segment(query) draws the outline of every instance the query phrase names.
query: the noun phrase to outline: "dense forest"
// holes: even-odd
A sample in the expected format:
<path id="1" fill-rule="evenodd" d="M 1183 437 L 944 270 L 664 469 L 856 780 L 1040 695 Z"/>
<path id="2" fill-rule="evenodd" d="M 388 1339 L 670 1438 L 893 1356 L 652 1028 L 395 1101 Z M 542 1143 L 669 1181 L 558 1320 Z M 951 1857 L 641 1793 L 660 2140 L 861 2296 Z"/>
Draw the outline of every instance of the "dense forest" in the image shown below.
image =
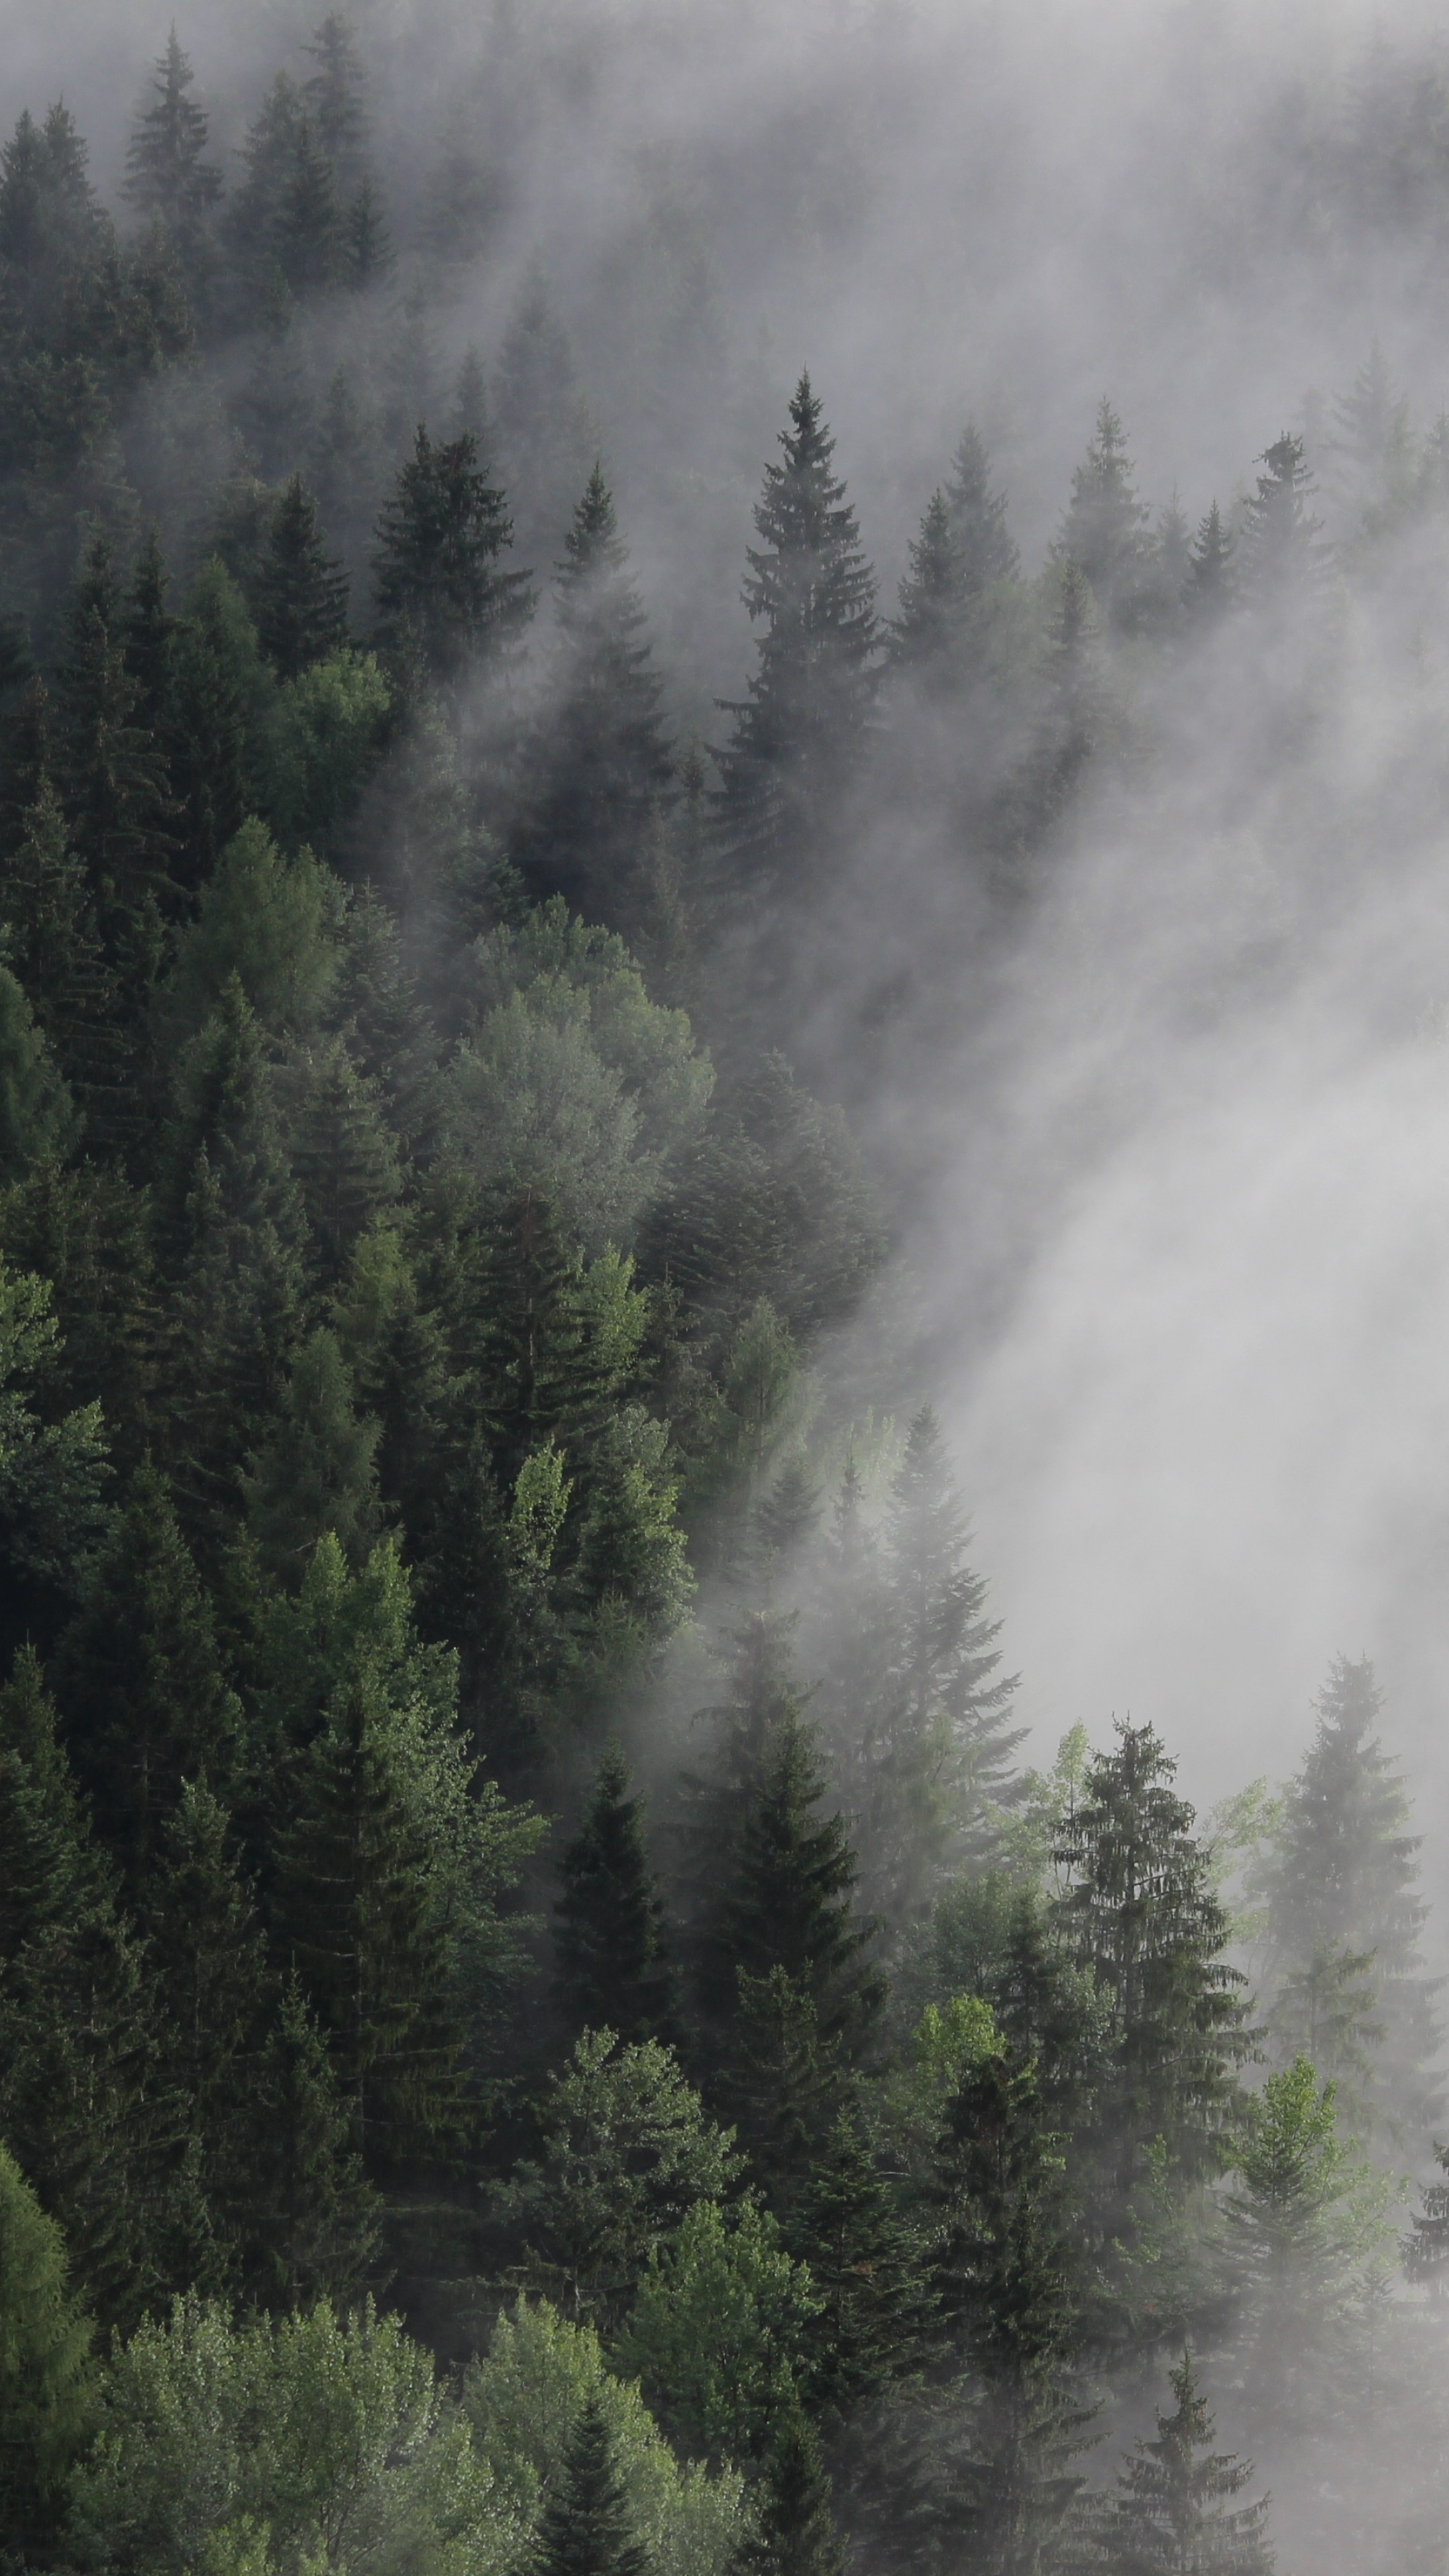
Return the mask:
<path id="1" fill-rule="evenodd" d="M 163 29 L 111 209 L 65 99 L 36 98 L 0 150 L 0 2526 L 6 2568 L 142 2576 L 948 2576 L 1444 2569 L 1443 2289 L 1449 2280 L 1449 2104 L 1419 1838 L 1373 1663 L 1330 1634 L 1286 1764 L 1197 1816 L 1149 1711 L 1041 1746 L 977 1555 L 903 1250 L 925 1148 L 860 1108 L 872 1083 L 931 1052 L 958 993 L 999 983 L 1082 815 L 1151 789 L 1183 706 L 1224 673 L 1273 671 L 1238 746 L 1303 731 L 1347 620 L 1377 614 L 1395 549 L 1432 550 L 1449 509 L 1449 422 L 1419 435 L 1381 352 L 1299 429 L 1269 417 L 1234 489 L 1153 507 L 1105 395 L 1039 557 L 1025 557 L 986 427 L 960 422 L 901 567 L 877 574 L 829 425 L 830 386 L 776 364 L 777 427 L 723 589 L 744 602 L 734 695 L 672 671 L 547 275 L 530 271 L 496 346 L 462 337 L 456 282 L 490 240 L 489 167 L 450 126 L 430 170 L 395 184 L 365 40 L 335 11 L 280 57 L 235 153 L 214 147 L 206 65 Z M 1326 143 L 1300 140 L 1294 226 L 1439 223 L 1449 196 L 1449 88 L 1434 56 L 1390 79 L 1375 56 Z M 951 865 L 914 915 L 904 862 L 861 938 L 859 876 L 927 808 Z M 654 355 L 702 367 L 709 280 L 689 260 Z M 632 487 L 678 519 L 667 403 Z"/>

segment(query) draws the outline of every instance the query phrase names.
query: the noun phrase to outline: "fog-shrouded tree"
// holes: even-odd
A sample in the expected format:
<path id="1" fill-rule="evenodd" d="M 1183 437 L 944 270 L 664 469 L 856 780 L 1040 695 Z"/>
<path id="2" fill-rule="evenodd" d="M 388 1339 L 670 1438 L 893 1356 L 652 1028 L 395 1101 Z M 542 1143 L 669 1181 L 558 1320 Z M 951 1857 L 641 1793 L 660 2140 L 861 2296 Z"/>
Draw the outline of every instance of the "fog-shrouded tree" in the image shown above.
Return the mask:
<path id="1" fill-rule="evenodd" d="M 152 85 L 153 101 L 139 116 L 127 150 L 125 196 L 141 215 L 160 215 L 181 244 L 188 247 L 223 193 L 222 173 L 205 158 L 209 129 L 207 113 L 192 95 L 193 71 L 173 24 L 164 53 L 156 65 Z"/>
<path id="2" fill-rule="evenodd" d="M 1258 474 L 1244 514 L 1241 551 L 1241 577 L 1244 596 L 1260 610 L 1276 602 L 1290 606 L 1322 588 L 1327 572 L 1327 552 L 1322 540 L 1322 522 L 1310 506 L 1317 487 L 1306 457 L 1304 437 L 1285 430 L 1255 461 L 1267 470 Z"/>
<path id="3" fill-rule="evenodd" d="M 721 754 L 718 816 L 725 886 L 746 908 L 780 895 L 802 899 L 819 887 L 830 857 L 832 828 L 867 748 L 876 700 L 878 630 L 875 577 L 861 550 L 855 512 L 833 467 L 834 444 L 808 374 L 803 374 L 789 405 L 789 426 L 780 435 L 782 462 L 768 464 L 754 520 L 761 544 L 748 550 L 744 599 L 757 633 L 756 663 L 743 700 L 721 702 L 734 725 Z"/>
<path id="4" fill-rule="evenodd" d="M 1138 498 L 1123 423 L 1105 395 L 1098 407 L 1094 435 L 1082 464 L 1076 468 L 1059 541 L 1060 552 L 1080 568 L 1105 619 L 1115 629 L 1130 629 L 1138 617 L 1148 567 L 1147 508 Z"/>
<path id="5" fill-rule="evenodd" d="M 574 2024 L 612 2027 L 627 2043 L 669 2037 L 676 2023 L 678 1972 L 670 1956 L 662 1900 L 648 1854 L 642 1798 L 630 1794 L 633 1780 L 618 1740 L 606 1747 L 584 1817 L 561 1858 L 562 1893 L 556 1904 L 554 1942 L 560 2003 Z"/>
<path id="6" fill-rule="evenodd" d="M 436 445 L 419 424 L 411 453 L 399 472 L 378 522 L 374 583 L 383 637 L 400 646 L 409 639 L 438 683 L 453 684 L 485 654 L 516 636 L 533 611 L 528 572 L 503 568 L 501 559 L 512 541 L 512 523 L 503 492 L 488 480 L 473 433 Z"/>
<path id="7" fill-rule="evenodd" d="M 1440 1982 L 1427 1973 L 1420 1943 L 1428 1908 L 1419 1890 L 1418 1838 L 1409 1832 L 1409 1795 L 1378 1730 L 1383 1701 L 1370 1660 L 1338 1656 L 1315 1703 L 1318 1720 L 1312 1744 L 1287 1793 L 1281 1823 L 1258 1873 L 1267 1916 L 1270 1992 L 1268 2029 L 1281 2059 L 1291 2060 L 1301 2048 L 1338 2087 L 1346 2109 L 1402 2140 L 1424 2135 L 1442 2115 L 1444 2095 L 1436 2067 L 1441 2033 L 1434 1999 Z"/>
<path id="8" fill-rule="evenodd" d="M 347 641 L 347 580 L 327 551 L 315 501 L 299 473 L 289 477 L 278 502 L 256 582 L 253 602 L 259 643 L 279 676 L 286 681 Z"/>
<path id="9" fill-rule="evenodd" d="M 654 670 L 644 615 L 609 487 L 597 462 L 568 528 L 556 588 L 558 658 L 530 763 L 536 783 L 515 838 L 514 853 L 532 890 L 562 894 L 573 911 L 627 933 L 649 927 L 650 891 L 647 875 L 651 827 L 672 780 L 672 765 L 661 713 L 662 684 Z"/>
<path id="10" fill-rule="evenodd" d="M 1190 2349 L 1170 2374 L 1175 2406 L 1171 2413 L 1158 2412 L 1156 2437 L 1141 2440 L 1119 2476 L 1117 2492 L 1106 2504 L 1096 2535 L 1101 2564 L 1128 2576 L 1270 2576 L 1275 2562 L 1268 2536 L 1268 2500 L 1241 2501 L 1254 2476 L 1252 2464 L 1212 2450 L 1216 2430 Z"/>
<path id="11" fill-rule="evenodd" d="M 909 571 L 901 583 L 898 613 L 891 631 L 892 660 L 944 687 L 959 687 L 977 675 L 989 636 L 992 598 L 1019 573 L 1019 553 L 1009 531 L 1005 496 L 992 488 L 990 455 L 978 427 L 969 422 L 959 443 L 947 482 L 933 494 L 909 550 Z"/>

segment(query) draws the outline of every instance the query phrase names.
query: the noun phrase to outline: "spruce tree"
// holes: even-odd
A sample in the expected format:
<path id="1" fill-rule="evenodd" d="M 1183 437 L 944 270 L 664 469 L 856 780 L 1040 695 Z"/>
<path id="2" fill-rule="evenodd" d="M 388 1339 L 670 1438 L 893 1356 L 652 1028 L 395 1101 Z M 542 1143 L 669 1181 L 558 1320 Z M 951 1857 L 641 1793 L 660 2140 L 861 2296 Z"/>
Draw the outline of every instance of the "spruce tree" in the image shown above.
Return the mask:
<path id="1" fill-rule="evenodd" d="M 397 1151 L 387 1127 L 378 1083 L 358 1072 L 346 1045 L 336 1038 L 323 1046 L 309 1067 L 306 1090 L 294 1130 L 293 1167 L 302 1193 L 315 1272 L 330 1290 L 340 1285 L 358 1240 L 400 1198 L 401 1180 Z M 406 1062 L 396 1066 L 396 1074 L 406 1080 Z"/>
<path id="2" fill-rule="evenodd" d="M 1074 472 L 1071 497 L 1059 539 L 1060 554 L 1078 566 L 1104 616 L 1117 628 L 1130 628 L 1138 615 L 1148 556 L 1144 531 L 1148 511 L 1137 499 L 1122 423 L 1106 396 L 1098 406 L 1095 432 L 1084 461 Z"/>
<path id="3" fill-rule="evenodd" d="M 69 1760 L 58 1739 L 57 1718 L 36 1652 L 29 1644 L 18 1651 L 10 1679 L 0 1691 L 0 1962 L 8 1968 L 29 1944 L 60 1930 L 105 1887 L 105 1873 L 93 1844 Z"/>
<path id="4" fill-rule="evenodd" d="M 634 2539 L 624 2491 L 613 2462 L 611 2439 L 605 2415 L 596 2398 L 588 2399 L 569 2439 L 557 2477 L 547 2492 L 533 2559 L 540 2576 L 648 2576 L 649 2559 Z"/>
<path id="5" fill-rule="evenodd" d="M 817 2432 L 799 2404 L 782 2408 L 763 2459 L 756 2493 L 757 2529 L 732 2562 L 731 2576 L 842 2576 L 847 2562 L 845 2544 L 831 2511 L 831 2488 Z"/>
<path id="6" fill-rule="evenodd" d="M 247 2295 L 284 2313 L 324 2296 L 340 2303 L 357 2296 L 371 2269 L 377 2234 L 377 2197 L 364 2178 L 351 2133 L 349 2110 L 325 2041 L 294 1972 L 288 1978 L 248 2072 L 250 2119 L 245 2205 L 237 2213 L 242 2281 Z"/>
<path id="7" fill-rule="evenodd" d="M 864 1956 L 877 1928 L 855 1911 L 856 1865 L 844 1817 L 817 1813 L 827 1791 L 811 1732 L 787 1695 L 744 1774 L 737 1832 L 716 1861 L 727 1872 L 704 1927 L 699 1958 L 701 2003 L 722 2034 L 718 2093 L 761 2177 L 784 2202 L 796 2189 L 842 2103 L 850 2067 L 864 2052 L 885 1998 L 881 1977 Z"/>
<path id="8" fill-rule="evenodd" d="M 1243 529 L 1242 575 L 1245 594 L 1260 608 L 1279 601 L 1289 605 L 1322 586 L 1326 568 L 1325 551 L 1320 540 L 1322 523 L 1309 507 L 1316 488 L 1305 458 L 1303 437 L 1285 431 L 1256 461 L 1268 469 L 1256 478 L 1256 492 L 1248 501 Z"/>
<path id="9" fill-rule="evenodd" d="M 730 742 L 719 755 L 722 781 L 719 816 L 728 883 L 742 900 L 791 891 L 802 897 L 819 882 L 829 845 L 830 828 L 865 753 L 877 691 L 873 660 L 877 643 L 874 576 L 860 549 L 854 510 L 832 468 L 834 446 L 807 373 L 800 381 L 789 407 L 790 426 L 780 437 L 784 462 L 768 465 L 755 522 L 762 544 L 748 551 L 744 603 L 761 632 L 746 700 L 719 702 L 734 721 Z"/>
<path id="10" fill-rule="evenodd" d="M 297 118 L 291 139 L 290 155 L 273 208 L 269 230 L 269 246 L 278 271 L 292 297 L 301 301 L 337 284 L 343 272 L 345 252 L 345 214 L 338 195 L 336 170 L 306 111 Z"/>
<path id="11" fill-rule="evenodd" d="M 562 894 L 572 911 L 626 933 L 644 925 L 649 906 L 644 871 L 651 817 L 670 786 L 671 762 L 660 713 L 662 686 L 653 669 L 644 616 L 610 493 L 597 462 L 568 530 L 557 589 L 558 667 L 546 720 L 532 748 L 535 786 L 516 839 L 515 854 L 535 895 Z"/>
<path id="12" fill-rule="evenodd" d="M 140 114 L 128 147 L 124 195 L 142 216 L 160 215 L 180 244 L 189 244 L 222 194 L 221 173 L 204 159 L 209 129 L 206 113 L 192 95 L 193 69 L 172 25 L 165 52 L 156 65 L 153 81 L 154 102 Z"/>
<path id="13" fill-rule="evenodd" d="M 933 494 L 909 552 L 910 570 L 900 586 L 900 607 L 892 631 L 892 655 L 899 665 L 944 686 L 959 686 L 977 675 L 989 629 L 992 596 L 1016 577 L 1020 559 L 1007 527 L 1005 498 L 991 488 L 989 453 L 975 423 L 968 423 L 958 447 L 947 485 Z"/>
<path id="14" fill-rule="evenodd" d="M 1271 2576 L 1274 2560 L 1267 2536 L 1267 2499 L 1249 2505 L 1237 2501 L 1253 2476 L 1252 2464 L 1212 2451 L 1215 2426 L 1202 2394 L 1191 2352 L 1187 2351 L 1171 2376 L 1175 2410 L 1157 2415 L 1157 2438 L 1141 2441 L 1119 2477 L 1119 2490 L 1104 2514 L 1101 2543 L 1105 2562 L 1122 2576 Z"/>
<path id="15" fill-rule="evenodd" d="M 630 1795 L 631 1773 L 616 1739 L 606 1749 L 583 1822 L 559 1863 L 564 1892 L 556 1904 L 554 1941 L 559 1999 L 572 2027 L 612 2028 L 626 2044 L 672 2036 L 676 2012 L 676 1977 L 668 1955 L 663 1906 L 645 1842 L 642 1799 Z"/>
<path id="16" fill-rule="evenodd" d="M 552 560 L 560 548 L 597 439 L 579 397 L 573 353 L 568 336 L 555 311 L 544 276 L 535 268 L 525 280 L 511 314 L 500 349 L 495 378 L 495 417 L 501 460 L 514 502 L 520 549 L 528 560 Z M 452 231 L 461 230 L 455 214 Z"/>
<path id="17" fill-rule="evenodd" d="M 1223 2160 L 1223 2127 L 1236 2106 L 1235 2068 L 1248 2050 L 1241 1974 L 1224 1963 L 1230 1925 L 1215 1890 L 1208 1851 L 1191 1836 L 1195 1812 L 1170 1787 L 1176 1768 L 1150 1727 L 1118 1722 L 1116 1750 L 1094 1759 L 1080 1801 L 1063 1823 L 1054 1858 L 1068 1881 L 1055 1909 L 1061 1936 L 1080 1965 L 1091 1969 L 1109 2008 L 1113 2066 L 1101 2089 L 1094 2123 L 1103 2221 L 1112 2233 L 1125 2225 L 1148 2143 L 1160 2136 L 1185 2180 L 1209 2173 Z"/>
<path id="18" fill-rule="evenodd" d="M 285 681 L 347 643 L 347 581 L 326 551 L 316 505 L 299 472 L 291 475 L 277 504 L 253 599 L 258 641 L 279 677 Z"/>
<path id="19" fill-rule="evenodd" d="M 1441 2040 L 1433 1999 L 1439 1982 L 1426 1976 L 1419 1942 L 1428 1910 L 1418 1891 L 1418 1839 L 1405 1831 L 1410 1809 L 1404 1786 L 1376 1730 L 1383 1702 L 1370 1661 L 1337 1657 L 1315 1704 L 1318 1720 L 1313 1743 L 1290 1789 L 1273 1851 L 1264 1870 L 1273 1997 L 1268 2024 L 1284 2060 L 1303 2048 L 1357 2110 L 1402 2136 L 1430 2129 L 1443 2110 L 1443 2085 L 1432 2071 Z"/>
<path id="20" fill-rule="evenodd" d="M 374 581 L 383 637 L 400 649 L 406 637 L 439 683 L 455 683 L 478 657 L 511 639 L 532 612 L 527 573 L 500 569 L 500 558 L 511 542 L 512 525 L 503 493 L 489 482 L 479 463 L 477 442 L 471 432 L 438 446 L 419 424 L 412 453 L 399 472 L 378 523 Z"/>
<path id="21" fill-rule="evenodd" d="M 290 1589 L 300 1584 L 322 1534 L 330 1530 L 354 1563 L 363 1559 L 380 1520 L 374 1464 L 379 1426 L 357 1413 L 351 1375 L 334 1333 L 320 1326 L 307 1338 L 294 1359 L 274 1427 L 242 1480 L 249 1527 L 263 1570 L 271 1580 Z"/>
<path id="22" fill-rule="evenodd" d="M 352 2144 L 369 2172 L 396 2170 L 458 2125 L 460 2030 L 451 2012 L 447 1922 L 437 1883 L 439 1861 L 422 1788 L 401 1724 L 387 1706 L 375 1678 L 363 1675 L 350 1685 L 333 1719 L 300 1757 L 286 1823 L 275 1847 L 277 1935 L 282 1958 L 294 1964 L 329 2044 L 350 2119 Z"/>
<path id="23" fill-rule="evenodd" d="M 174 647 L 172 789 L 180 809 L 174 826 L 181 846 L 177 872 L 188 890 L 203 885 L 257 803 L 256 752 L 273 684 L 240 589 L 218 557 L 211 560 L 198 575 Z"/>
<path id="24" fill-rule="evenodd" d="M 1236 580 L 1236 547 L 1231 529 L 1225 524 L 1216 498 L 1200 523 L 1192 549 L 1187 592 L 1188 605 L 1194 619 L 1211 619 L 1232 603 Z"/>
<path id="25" fill-rule="evenodd" d="M 93 1800 L 100 1829 L 136 1891 L 144 1886 L 186 1781 L 206 1781 L 226 1789 L 240 1754 L 241 1709 L 221 1670 L 213 1613 L 178 1524 L 164 1478 L 149 1464 L 136 1471 L 77 1618 L 63 1640 L 55 1668 L 56 1691 L 77 1769 Z"/>
<path id="26" fill-rule="evenodd" d="M 924 2232 L 904 2215 L 896 2181 L 887 2174 L 856 2110 L 847 2108 L 837 2119 L 810 2171 L 786 2233 L 790 2251 L 806 2263 L 823 2304 L 812 2383 L 814 2398 L 843 2419 L 922 2359 L 932 2330 L 934 2301 Z"/>
<path id="27" fill-rule="evenodd" d="M 66 611 L 65 650 L 55 672 L 61 748 L 60 784 L 73 840 L 88 873 L 108 950 L 138 1004 L 161 967 L 161 917 L 168 901 L 172 811 L 164 760 L 153 736 L 136 720 L 141 692 L 127 659 L 127 612 L 107 536 L 93 534 Z"/>

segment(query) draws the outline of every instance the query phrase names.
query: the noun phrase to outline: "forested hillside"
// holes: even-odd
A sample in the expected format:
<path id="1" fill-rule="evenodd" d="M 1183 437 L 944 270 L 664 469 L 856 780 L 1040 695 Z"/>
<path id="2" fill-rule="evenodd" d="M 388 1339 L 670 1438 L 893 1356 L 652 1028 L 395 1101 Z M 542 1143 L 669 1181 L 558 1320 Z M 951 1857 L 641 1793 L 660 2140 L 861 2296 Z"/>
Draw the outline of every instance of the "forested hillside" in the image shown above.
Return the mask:
<path id="1" fill-rule="evenodd" d="M 431 170 L 395 187 L 363 39 L 333 12 L 240 103 L 164 28 L 111 207 L 63 96 L 37 96 L 0 151 L 0 2527 L 6 2567 L 137 2576 L 790 2576 L 1313 2571 L 1442 2568 L 1446 2101 L 1419 1842 L 1382 1692 L 1356 1637 L 1323 1636 L 1316 1707 L 1284 1711 L 1286 1766 L 1198 1817 L 1150 1711 L 1027 1742 L 1030 1636 L 1003 1633 L 967 1520 L 974 1461 L 952 1455 L 904 1245 L 928 1149 L 868 1096 L 937 1046 L 960 995 L 996 991 L 1080 817 L 1156 789 L 1198 693 L 1248 669 L 1226 771 L 1302 734 L 1344 623 L 1379 615 L 1393 550 L 1443 542 L 1449 426 L 1418 434 L 1377 348 L 1317 428 L 1266 418 L 1237 488 L 1149 506 L 1119 413 L 1104 395 L 1044 551 L 1024 554 L 986 430 L 963 420 L 900 567 L 876 568 L 830 428 L 831 386 L 772 358 L 779 431 L 720 589 L 722 621 L 743 587 L 737 686 L 711 708 L 662 646 L 649 603 L 649 455 L 632 450 L 633 527 L 541 269 L 495 347 L 466 339 L 457 282 L 489 240 L 488 167 L 450 129 Z M 1337 207 L 1395 162 L 1385 120 L 1343 124 L 1323 189 Z M 1299 936 L 1282 902 L 1243 941 L 1246 975 Z M 950 854 L 927 903 L 909 863 L 925 817 Z M 658 507 L 677 520 L 689 464 L 673 460 Z"/>

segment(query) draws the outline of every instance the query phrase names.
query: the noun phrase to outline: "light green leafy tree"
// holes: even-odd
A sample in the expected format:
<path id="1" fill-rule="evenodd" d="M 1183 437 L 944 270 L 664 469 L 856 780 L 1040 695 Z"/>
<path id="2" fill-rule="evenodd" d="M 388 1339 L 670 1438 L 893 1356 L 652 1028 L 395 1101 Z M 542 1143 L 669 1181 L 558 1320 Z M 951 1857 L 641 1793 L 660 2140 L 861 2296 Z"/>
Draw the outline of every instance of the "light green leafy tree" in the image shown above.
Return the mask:
<path id="1" fill-rule="evenodd" d="M 617 2353 L 621 2368 L 636 2374 L 666 2430 L 688 2450 L 716 2462 L 758 2460 L 780 2422 L 795 2411 L 813 2323 L 824 2307 L 806 2266 L 785 2252 L 772 2216 L 751 2201 L 727 2213 L 715 2201 L 701 2200 L 651 2259 Z"/>

